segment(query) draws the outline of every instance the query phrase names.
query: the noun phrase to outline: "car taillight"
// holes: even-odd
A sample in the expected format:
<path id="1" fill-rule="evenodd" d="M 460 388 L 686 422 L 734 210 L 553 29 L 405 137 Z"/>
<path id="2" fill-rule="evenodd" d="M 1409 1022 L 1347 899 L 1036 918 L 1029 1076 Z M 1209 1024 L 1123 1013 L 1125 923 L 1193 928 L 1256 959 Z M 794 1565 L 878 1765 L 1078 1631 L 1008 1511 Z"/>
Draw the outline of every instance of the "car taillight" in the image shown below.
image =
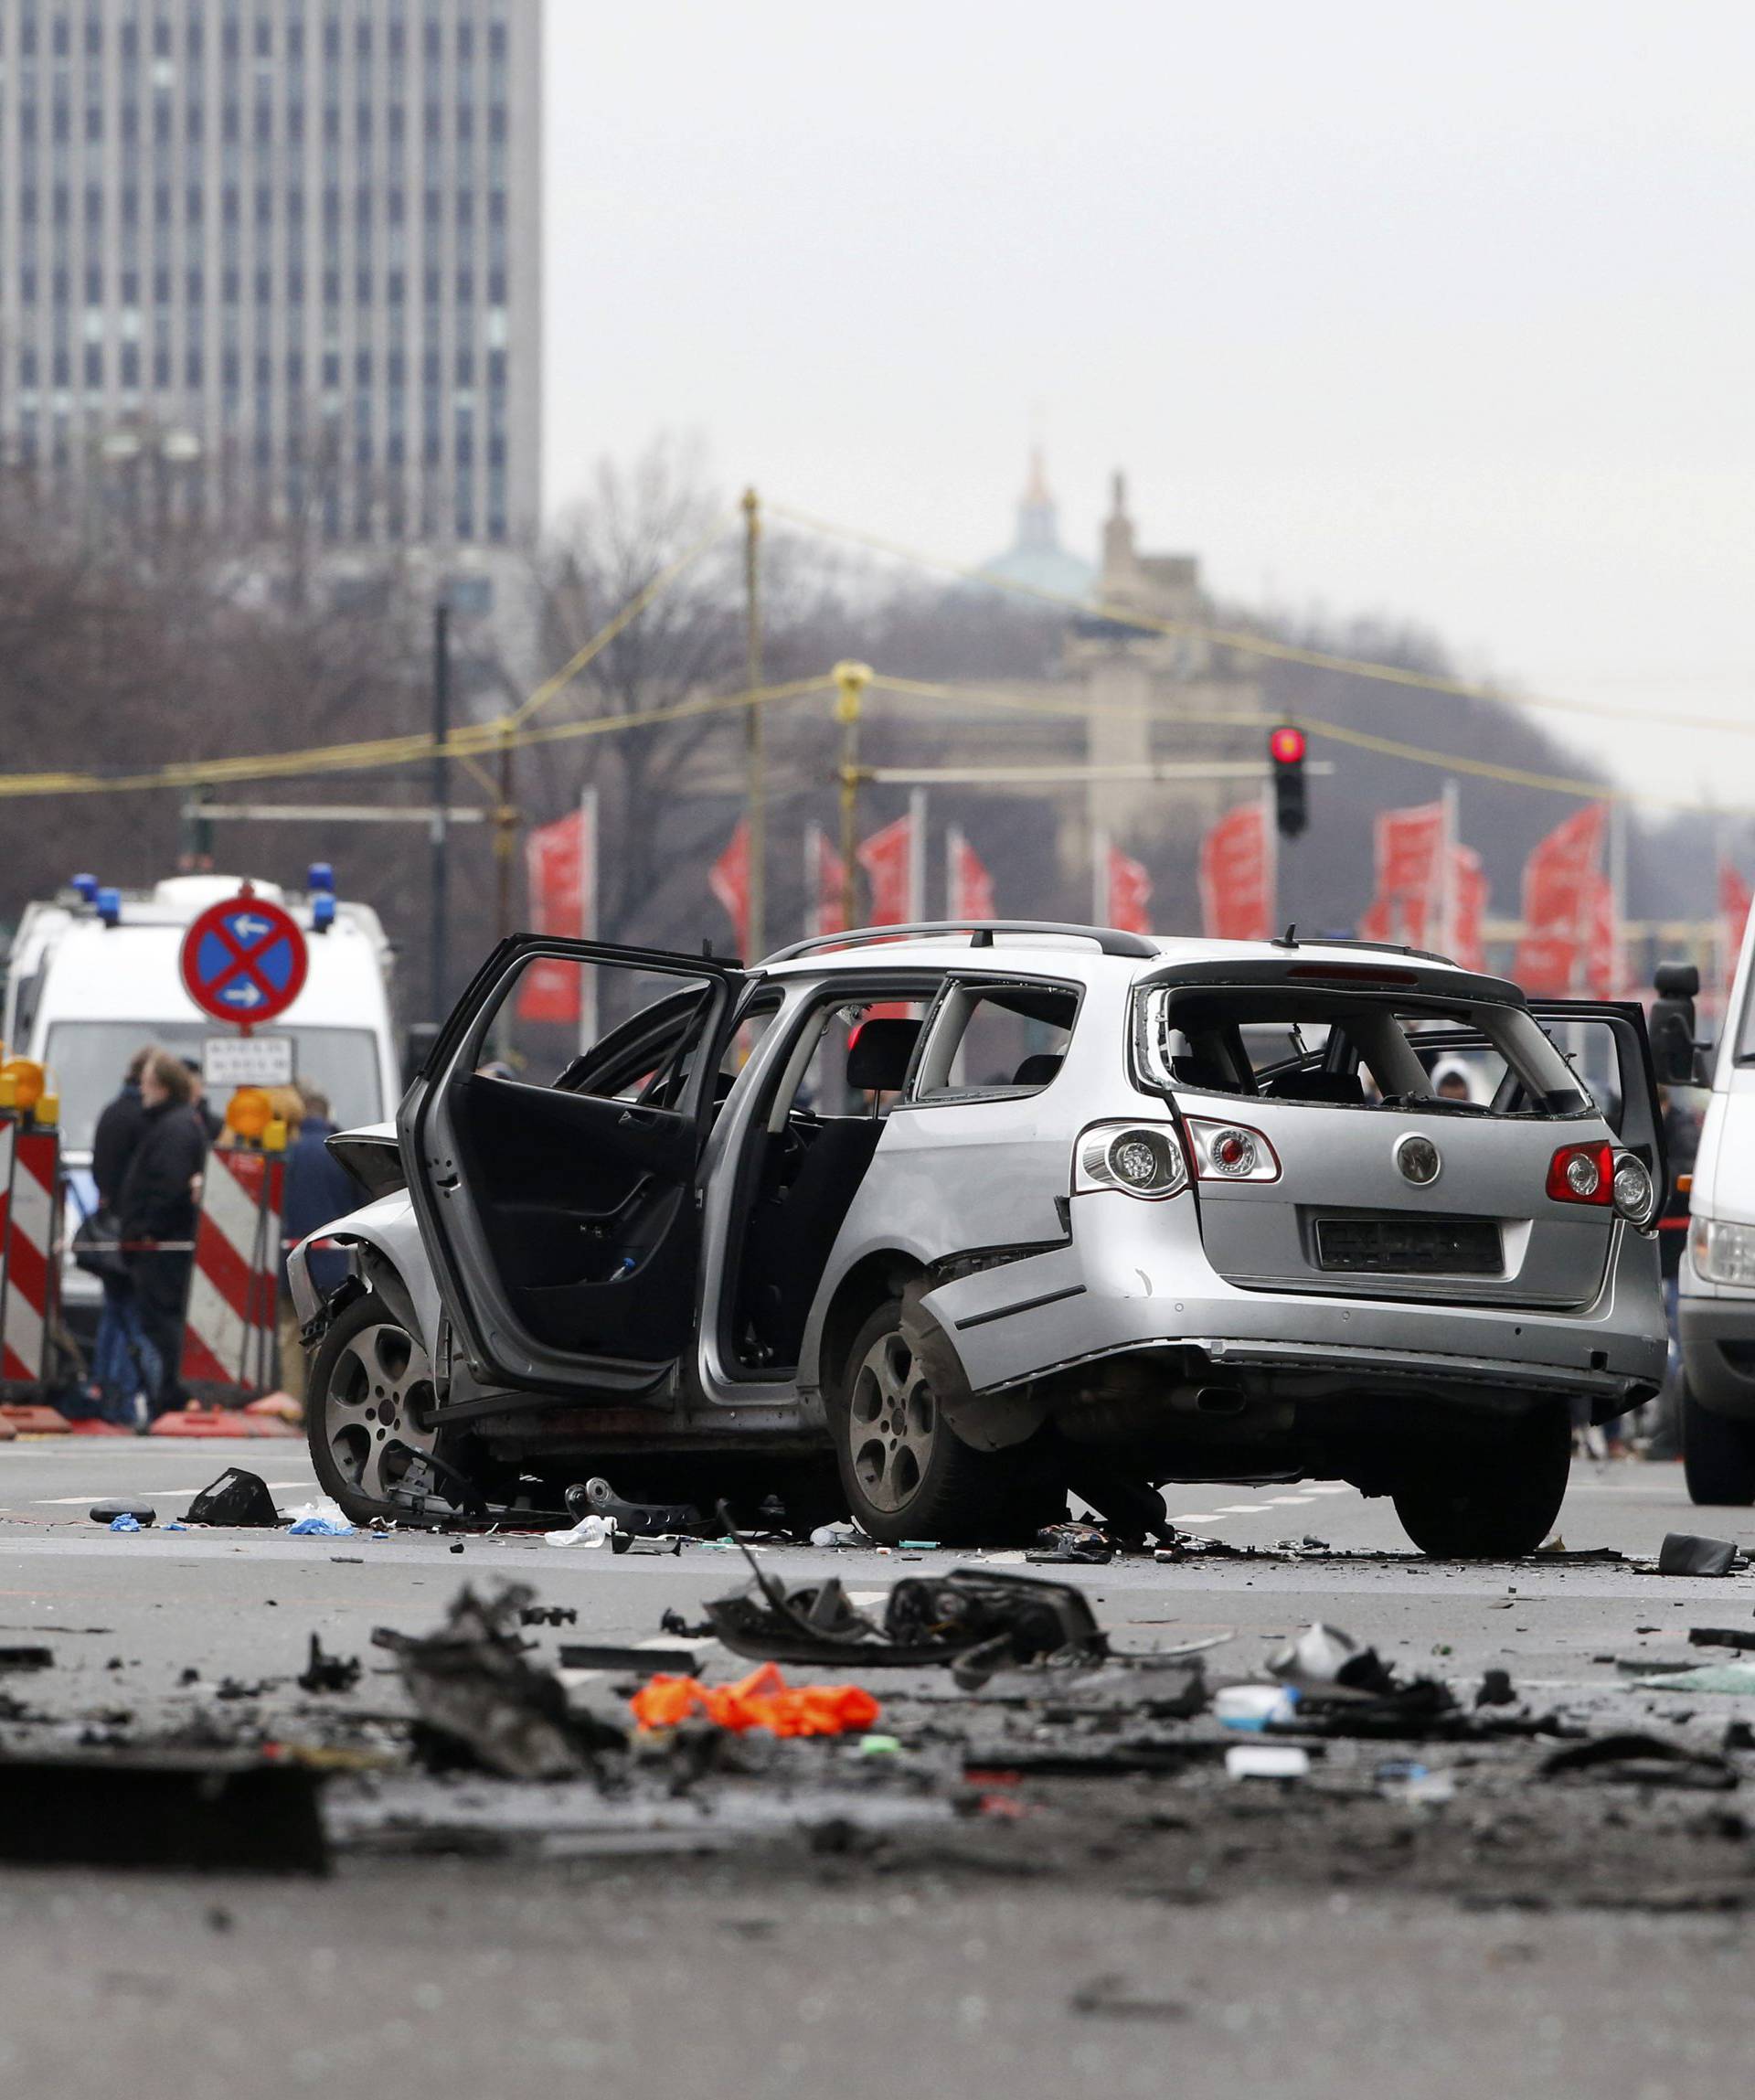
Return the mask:
<path id="1" fill-rule="evenodd" d="M 1174 1126 L 1136 1124 L 1095 1125 L 1081 1135 L 1077 1152 L 1074 1182 L 1075 1193 L 1094 1189 L 1115 1189 L 1138 1198 L 1160 1199 L 1175 1195 L 1187 1186 L 1188 1175 L 1183 1149 Z"/>
<path id="2" fill-rule="evenodd" d="M 1209 1119 L 1190 1117 L 1185 1121 L 1197 1178 L 1207 1181 L 1266 1182 L 1278 1179 L 1281 1170 L 1279 1160 L 1266 1136 L 1249 1126 Z"/>
<path id="3" fill-rule="evenodd" d="M 1651 1173 L 1633 1154 L 1618 1151 L 1614 1157 L 1612 1199 L 1617 1214 L 1643 1231 L 1653 1227 L 1658 1207 L 1657 1193 Z"/>
<path id="4" fill-rule="evenodd" d="M 1547 1179 L 1547 1193 L 1550 1199 L 1569 1203 L 1604 1207 L 1613 1203 L 1614 1157 L 1612 1145 L 1605 1142 L 1562 1146 L 1553 1155 Z"/>

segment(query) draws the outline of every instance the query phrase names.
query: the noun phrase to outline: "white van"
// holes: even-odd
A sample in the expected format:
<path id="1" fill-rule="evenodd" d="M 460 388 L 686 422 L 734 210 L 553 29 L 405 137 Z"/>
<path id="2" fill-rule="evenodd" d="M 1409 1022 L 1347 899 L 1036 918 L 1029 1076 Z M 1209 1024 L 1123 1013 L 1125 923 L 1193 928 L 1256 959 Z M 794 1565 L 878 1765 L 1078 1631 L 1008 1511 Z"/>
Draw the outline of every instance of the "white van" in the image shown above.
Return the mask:
<path id="1" fill-rule="evenodd" d="M 242 878 L 207 874 L 162 879 L 150 892 L 123 893 L 80 876 L 53 901 L 27 905 L 11 945 L 3 1031 L 8 1053 L 40 1061 L 59 1097 L 64 1158 L 69 1172 L 69 1233 L 96 1199 L 89 1171 L 96 1119 L 119 1091 L 131 1056 L 147 1043 L 199 1061 L 206 1040 L 229 1033 L 199 1012 L 182 986 L 178 956 L 186 929 L 204 910 L 239 892 Z M 380 1122 L 393 1114 L 401 1086 L 391 1003 L 393 949 L 371 907 L 336 899 L 319 863 L 305 893 L 290 893 L 274 882 L 250 878 L 257 896 L 286 907 L 308 933 L 310 962 L 304 986 L 284 1017 L 262 1034 L 291 1037 L 294 1074 L 313 1081 L 329 1098 L 335 1121 L 343 1128 Z M 69 1262 L 64 1268 L 64 1306 L 77 1334 L 95 1320 L 100 1286 Z M 225 1095 L 217 1089 L 214 1106 L 223 1113 Z"/>
<path id="2" fill-rule="evenodd" d="M 1693 1174 L 1688 1237 L 1678 1276 L 1678 1327 L 1683 1365 L 1682 1434 L 1687 1485 L 1695 1503 L 1747 1506 L 1755 1502 L 1755 987 L 1751 984 L 1755 924 L 1751 919 L 1726 1010 L 1722 1040 L 1714 1052 L 1693 1043 L 1697 973 L 1686 965 L 1665 965 L 1657 973 L 1658 999 L 1652 1012 L 1653 1046 L 1660 1077 L 1672 1084 L 1711 1082 Z"/>

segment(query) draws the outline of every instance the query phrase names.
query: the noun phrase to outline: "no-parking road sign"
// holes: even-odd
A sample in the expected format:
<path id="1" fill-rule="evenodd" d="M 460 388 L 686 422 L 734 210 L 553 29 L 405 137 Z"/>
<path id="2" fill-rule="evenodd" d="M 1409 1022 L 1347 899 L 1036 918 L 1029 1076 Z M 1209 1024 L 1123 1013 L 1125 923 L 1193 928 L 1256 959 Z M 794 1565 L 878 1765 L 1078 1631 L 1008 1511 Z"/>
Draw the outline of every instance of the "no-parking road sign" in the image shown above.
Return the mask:
<path id="1" fill-rule="evenodd" d="M 250 1029 L 274 1021 L 293 1004 L 304 986 L 309 954 L 303 932 L 286 911 L 247 891 L 205 910 L 190 926 L 182 945 L 180 962 L 183 983 L 198 1008 L 215 1019 Z"/>

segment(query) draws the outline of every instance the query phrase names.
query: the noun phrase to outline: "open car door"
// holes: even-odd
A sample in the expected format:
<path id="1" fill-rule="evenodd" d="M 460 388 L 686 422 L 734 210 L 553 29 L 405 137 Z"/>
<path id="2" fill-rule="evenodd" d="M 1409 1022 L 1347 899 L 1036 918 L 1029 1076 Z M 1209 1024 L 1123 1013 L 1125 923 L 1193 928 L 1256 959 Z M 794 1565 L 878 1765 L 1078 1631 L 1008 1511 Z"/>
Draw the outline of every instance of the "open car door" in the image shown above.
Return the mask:
<path id="1" fill-rule="evenodd" d="M 1551 1000 L 1537 997 L 1530 1000 L 1531 1010 L 1597 1101 L 1621 1144 L 1642 1160 L 1661 1193 L 1666 1185 L 1663 1112 L 1643 1008 L 1636 1001 Z"/>
<path id="2" fill-rule="evenodd" d="M 496 948 L 454 1009 L 399 1111 L 398 1134 L 413 1203 L 446 1307 L 473 1375 L 484 1384 L 626 1401 L 665 1389 L 693 1333 L 698 1268 L 697 1166 L 716 1104 L 717 1080 L 743 973 L 716 961 L 541 936 L 515 936 Z"/>

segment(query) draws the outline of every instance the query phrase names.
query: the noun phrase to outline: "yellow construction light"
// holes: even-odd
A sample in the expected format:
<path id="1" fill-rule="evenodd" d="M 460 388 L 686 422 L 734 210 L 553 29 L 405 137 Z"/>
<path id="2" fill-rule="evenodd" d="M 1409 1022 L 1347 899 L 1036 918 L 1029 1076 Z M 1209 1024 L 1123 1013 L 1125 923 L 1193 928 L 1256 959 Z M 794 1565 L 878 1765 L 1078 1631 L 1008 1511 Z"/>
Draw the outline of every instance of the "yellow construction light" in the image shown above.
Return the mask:
<path id="1" fill-rule="evenodd" d="M 266 1091 L 257 1087 L 241 1087 L 235 1092 L 227 1108 L 225 1118 L 226 1128 L 236 1137 L 249 1141 L 261 1140 L 274 1120 L 271 1103 Z"/>
<path id="2" fill-rule="evenodd" d="M 280 1153 L 286 1150 L 288 1140 L 288 1125 L 282 1120 L 276 1118 L 269 1123 L 262 1134 L 262 1148 L 271 1153 Z"/>
<path id="3" fill-rule="evenodd" d="M 40 1095 L 36 1106 L 35 1120 L 40 1129 L 53 1128 L 58 1125 L 60 1105 L 58 1094 L 46 1092 Z"/>
<path id="4" fill-rule="evenodd" d="M 5 1103 L 25 1111 L 34 1110 L 44 1092 L 46 1071 L 41 1063 L 29 1059 L 13 1058 L 0 1068 L 0 1081 L 10 1078 L 13 1089 L 10 1102 Z"/>

